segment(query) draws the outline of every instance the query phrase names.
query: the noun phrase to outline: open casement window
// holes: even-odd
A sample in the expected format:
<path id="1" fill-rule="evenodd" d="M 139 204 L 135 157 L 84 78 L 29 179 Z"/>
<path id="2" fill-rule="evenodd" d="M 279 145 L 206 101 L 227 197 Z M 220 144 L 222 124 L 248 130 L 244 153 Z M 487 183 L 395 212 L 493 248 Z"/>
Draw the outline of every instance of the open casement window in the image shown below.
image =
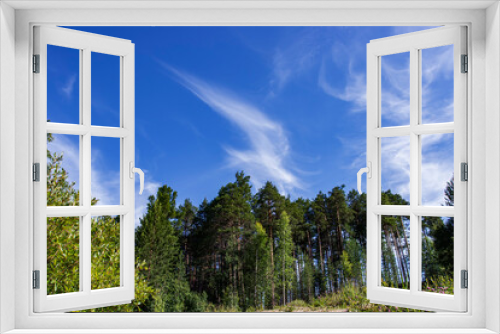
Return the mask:
<path id="1" fill-rule="evenodd" d="M 130 41 L 60 28 L 40 26 L 34 28 L 33 80 L 34 84 L 34 182 L 34 212 L 34 312 L 59 312 L 130 303 L 134 296 L 134 173 L 139 172 L 134 165 L 134 45 Z M 105 154 L 116 160 L 115 168 L 116 182 L 112 190 L 114 201 L 101 198 L 96 202 L 97 190 L 111 183 L 95 177 L 94 165 L 99 163 L 103 156 L 94 155 L 99 145 L 106 150 Z M 92 87 L 98 87 L 106 93 L 107 87 L 116 92 L 116 122 L 103 124 L 94 120 L 96 99 L 90 95 L 100 95 Z M 111 68 L 116 71 L 115 88 L 97 84 L 96 80 L 108 80 L 99 71 Z M 69 82 L 60 80 L 57 76 L 66 66 L 70 57 L 75 70 Z M 115 66 L 100 66 L 93 70 L 91 66 L 104 57 L 110 57 Z M 51 108 L 63 108 L 64 119 L 50 119 Z M 58 158 L 62 149 L 65 161 L 73 160 L 73 168 L 66 168 Z M 53 91 L 61 93 L 67 104 L 54 103 Z M 52 143 L 59 145 L 55 151 L 51 150 Z M 70 103 L 71 94 L 75 95 Z"/>
<path id="2" fill-rule="evenodd" d="M 428 310 L 449 311 L 466 311 L 467 290 L 461 286 L 462 271 L 467 270 L 467 237 L 466 233 L 467 213 L 467 182 L 461 178 L 462 163 L 467 163 L 466 114 L 467 99 L 466 28 L 457 26 L 438 28 L 371 41 L 367 46 L 367 232 L 367 295 L 369 300 L 374 303 Z M 431 267 L 428 261 L 438 261 L 437 254 L 429 254 L 429 243 L 438 242 L 430 237 L 433 221 L 445 227 L 451 235 L 448 240 L 451 259 L 447 273 L 439 272 L 439 266 Z M 433 176 L 439 175 L 442 161 L 448 160 L 450 179 L 454 178 L 454 191 L 451 195 L 452 201 L 444 202 L 445 188 L 434 182 Z M 426 195 L 428 187 L 440 187 L 441 203 L 431 202 Z M 389 189 L 392 193 L 407 194 L 407 198 L 393 203 L 384 199 Z M 395 184 L 390 178 L 402 177 L 407 183 L 391 189 Z M 426 163 L 433 151 L 438 160 L 433 163 Z M 429 147 L 442 145 L 438 154 Z"/>

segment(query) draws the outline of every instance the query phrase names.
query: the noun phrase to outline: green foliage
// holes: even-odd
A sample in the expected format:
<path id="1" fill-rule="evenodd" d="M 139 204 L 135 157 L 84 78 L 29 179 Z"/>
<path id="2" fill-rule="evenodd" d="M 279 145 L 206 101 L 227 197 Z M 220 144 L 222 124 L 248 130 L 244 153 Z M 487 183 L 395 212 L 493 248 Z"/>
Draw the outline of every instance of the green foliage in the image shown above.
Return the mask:
<path id="1" fill-rule="evenodd" d="M 295 247 L 293 243 L 289 217 L 287 213 L 283 212 L 280 217 L 276 232 L 277 243 L 275 268 L 274 273 L 275 285 L 277 289 L 276 294 L 280 297 L 281 305 L 285 305 L 290 299 L 290 291 L 292 287 L 294 272 L 293 266 L 296 260 L 292 256 L 292 251 Z"/>
<path id="2" fill-rule="evenodd" d="M 73 292 L 79 292 L 80 273 L 79 250 L 79 218 L 70 217 L 68 218 L 47 218 L 47 295 Z"/>
<path id="3" fill-rule="evenodd" d="M 409 312 L 414 310 L 371 304 L 366 298 L 365 276 L 366 268 L 366 195 L 352 190 L 346 195 L 343 185 L 325 193 L 319 192 L 313 200 L 299 198 L 295 200 L 282 196 L 272 183 L 268 182 L 252 196 L 250 177 L 239 171 L 234 180 L 221 187 L 216 197 L 210 201 L 206 199 L 197 207 L 188 199 L 181 205 L 176 205 L 177 193 L 166 185 L 159 188 L 155 196 L 149 196 L 147 210 L 135 232 L 136 247 L 135 298 L 130 304 L 93 309 L 85 312 L 376 312 Z M 80 289 L 79 237 L 80 219 L 71 217 L 47 219 L 47 254 L 48 294 L 74 292 Z M 423 217 L 422 222 L 422 267 L 426 280 L 422 285 L 424 291 L 453 294 L 453 219 Z M 90 219 L 92 228 L 91 251 L 92 260 L 91 273 L 92 290 L 120 286 L 120 217 L 101 216 Z M 383 286 L 409 289 L 409 217 L 383 216 L 381 236 L 381 273 Z M 67 206 L 79 204 L 79 193 L 62 166 L 63 156 L 47 151 L 47 205 Z M 387 190 L 382 193 L 382 205 L 409 205 L 402 197 Z M 453 178 L 445 190 L 445 205 L 453 205 Z M 49 133 L 48 140 L 55 140 Z"/>
<path id="4" fill-rule="evenodd" d="M 426 279 L 425 283 L 422 286 L 422 290 L 428 292 L 432 292 L 444 294 L 448 294 L 453 295 L 454 293 L 454 280 L 452 276 L 442 275 L 444 276 L 431 277 Z"/>
<path id="5" fill-rule="evenodd" d="M 120 217 L 100 216 L 102 217 L 92 217 L 91 224 L 91 277 L 92 275 L 91 286 L 92 290 L 116 287 L 120 287 Z"/>
<path id="6" fill-rule="evenodd" d="M 80 235 L 80 218 L 76 217 L 47 218 L 47 291 L 49 295 L 80 291 L 79 249 Z M 106 216 L 92 218 L 91 238 L 91 256 L 92 260 L 91 277 L 92 290 L 113 286 L 118 286 L 120 277 L 119 248 L 119 219 Z M 71 206 L 78 205 L 79 192 L 75 187 L 75 182 L 67 182 L 68 176 L 66 170 L 62 167 L 63 155 L 47 151 L 47 206 Z M 145 263 L 136 261 L 135 284 L 135 299 L 130 304 L 87 310 L 87 312 L 126 312 L 143 311 L 145 303 L 153 295 L 154 291 L 147 283 L 141 274 L 145 269 Z M 48 134 L 47 138 L 49 142 L 55 140 L 52 135 Z M 93 199 L 92 204 L 97 203 L 97 199 Z"/>

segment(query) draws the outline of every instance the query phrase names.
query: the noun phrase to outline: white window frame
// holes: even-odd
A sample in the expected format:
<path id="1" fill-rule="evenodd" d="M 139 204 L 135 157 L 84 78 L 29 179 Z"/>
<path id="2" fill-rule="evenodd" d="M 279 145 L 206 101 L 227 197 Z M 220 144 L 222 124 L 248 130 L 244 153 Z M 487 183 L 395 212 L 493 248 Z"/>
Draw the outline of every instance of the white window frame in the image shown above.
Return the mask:
<path id="1" fill-rule="evenodd" d="M 34 270 L 39 270 L 39 289 L 34 289 L 34 312 L 72 311 L 111 305 L 128 304 L 134 298 L 135 284 L 134 276 L 135 200 L 133 170 L 135 154 L 134 81 L 134 44 L 127 40 L 115 38 L 57 27 L 34 26 L 34 53 L 39 56 L 39 72 L 33 75 L 34 93 L 34 142 L 33 146 L 34 162 L 40 165 L 39 181 L 33 184 L 34 216 Z M 47 122 L 47 61 L 47 44 L 78 50 L 80 67 L 79 86 L 79 124 Z M 47 295 L 47 221 L 48 217 L 79 217 L 79 291 L 51 295 Z M 79 166 L 80 202 L 78 206 L 47 206 L 47 139 L 47 133 L 79 136 Z M 120 285 L 112 288 L 92 290 L 91 273 L 91 238 L 92 216 L 120 216 Z M 120 105 L 118 126 L 114 127 L 92 125 L 91 96 L 91 59 L 93 51 L 119 57 L 119 77 Z M 91 189 L 91 141 L 95 137 L 106 138 L 117 138 L 120 142 L 120 171 L 120 205 L 91 205 L 92 198 Z"/>
<path id="2" fill-rule="evenodd" d="M 304 1 L 284 2 L 279 1 L 224 3 L 215 1 L 178 3 L 166 1 L 162 3 L 124 1 L 116 2 L 98 1 L 64 2 L 11 0 L 0 4 L 0 95 L 0 176 L 2 183 L 0 191 L 0 260 L 1 278 L 0 329 L 4 331 L 15 329 L 14 333 L 35 333 L 44 331 L 70 333 L 80 329 L 88 329 L 87 333 L 101 333 L 111 330 L 132 333 L 146 331 L 134 328 L 165 329 L 161 332 L 175 332 L 179 328 L 190 329 L 194 332 L 243 332 L 253 328 L 258 332 L 321 332 L 340 333 L 342 328 L 357 328 L 359 333 L 392 333 L 416 332 L 410 328 L 419 328 L 421 333 L 492 333 L 500 331 L 500 296 L 500 264 L 499 257 L 500 232 L 498 224 L 500 217 L 500 137 L 499 133 L 500 85 L 500 14 L 497 1 L 435 1 L 429 2 L 397 1 L 397 9 L 391 9 L 396 3 L 383 1 L 334 1 L 330 2 Z M 468 293 L 468 313 L 405 314 L 188 314 L 34 314 L 31 285 L 32 255 L 32 184 L 30 180 L 33 130 L 30 68 L 32 49 L 32 27 L 37 24 L 78 25 L 366 25 L 424 25 L 463 24 L 468 25 L 470 66 L 468 105 L 470 111 L 468 122 L 470 162 L 469 206 L 468 211 L 470 243 L 468 247 L 469 288 Z M 10 136 L 15 136 L 15 149 L 13 147 Z M 16 194 L 12 200 L 12 188 Z M 19 8 L 15 12 L 10 6 Z"/>
<path id="3" fill-rule="evenodd" d="M 461 287 L 461 270 L 467 270 L 467 232 L 467 182 L 460 179 L 461 163 L 467 163 L 467 132 L 466 128 L 467 104 L 467 77 L 472 71 L 461 73 L 461 55 L 467 55 L 466 26 L 448 26 L 379 39 L 370 41 L 367 47 L 367 162 L 371 169 L 371 177 L 367 179 L 367 296 L 370 301 L 382 304 L 416 308 L 426 310 L 439 310 L 462 312 L 466 310 L 467 290 Z M 421 221 L 423 216 L 446 217 L 454 217 L 454 295 L 422 291 L 422 234 Z M 446 45 L 453 45 L 453 56 L 449 61 L 453 63 L 454 122 L 426 124 L 422 123 L 422 50 Z M 422 135 L 450 133 L 454 135 L 453 170 L 455 177 L 454 206 L 430 206 L 422 205 L 422 179 L 421 175 L 422 151 Z M 408 216 L 410 220 L 410 289 L 401 289 L 381 286 L 381 219 L 383 215 L 392 216 Z M 382 123 L 382 87 L 381 82 L 382 56 L 405 53 L 409 53 L 409 125 L 384 127 Z M 409 138 L 410 166 L 409 184 L 410 194 L 410 205 L 383 205 L 381 197 L 382 157 L 382 139 L 387 138 Z"/>

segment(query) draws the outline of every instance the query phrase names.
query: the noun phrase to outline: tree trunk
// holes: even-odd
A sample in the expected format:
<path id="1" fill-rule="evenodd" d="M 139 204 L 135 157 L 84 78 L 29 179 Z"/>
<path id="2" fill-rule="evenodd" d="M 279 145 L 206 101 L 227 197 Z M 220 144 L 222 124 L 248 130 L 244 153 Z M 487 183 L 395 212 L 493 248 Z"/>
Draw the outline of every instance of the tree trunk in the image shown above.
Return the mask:
<path id="1" fill-rule="evenodd" d="M 275 305 L 275 293 L 274 274 L 274 249 L 273 251 L 274 246 L 273 229 L 271 225 L 270 228 L 270 243 L 271 263 L 271 291 L 272 296 L 271 298 L 271 302 L 273 309 Z"/>
<path id="2" fill-rule="evenodd" d="M 399 244 L 399 243 L 401 239 L 399 235 L 399 232 L 396 226 L 395 230 L 396 240 L 396 247 L 398 254 L 398 256 L 400 263 L 403 277 L 405 282 L 409 282 L 409 274 L 406 267 L 404 260 L 404 255 Z M 394 229 L 391 228 L 391 229 L 393 233 L 393 240 L 394 238 Z"/>
<path id="3" fill-rule="evenodd" d="M 387 229 L 387 227 L 384 228 L 384 232 L 386 239 L 386 243 L 389 250 L 389 254 L 391 258 L 391 260 L 394 255 L 393 253 L 393 249 L 391 241 L 389 232 Z M 398 286 L 398 272 L 397 268 L 395 268 L 396 270 L 396 286 Z M 390 263 L 391 265 L 391 271 L 394 271 L 394 268 L 392 268 L 392 263 Z"/>
<path id="4" fill-rule="evenodd" d="M 323 279 L 324 279 L 325 275 L 325 271 L 323 257 L 322 249 L 321 234 L 320 230 L 319 225 L 317 225 L 318 239 L 318 243 L 320 258 L 320 263 L 321 271 Z M 320 295 L 321 293 L 321 285 L 320 287 Z"/>

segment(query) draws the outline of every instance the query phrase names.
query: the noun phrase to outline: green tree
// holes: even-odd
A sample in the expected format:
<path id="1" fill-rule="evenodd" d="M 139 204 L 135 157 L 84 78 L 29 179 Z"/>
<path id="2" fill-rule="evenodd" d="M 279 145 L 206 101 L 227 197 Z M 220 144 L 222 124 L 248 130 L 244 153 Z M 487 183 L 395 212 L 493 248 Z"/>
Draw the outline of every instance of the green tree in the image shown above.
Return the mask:
<path id="1" fill-rule="evenodd" d="M 76 217 L 47 218 L 47 295 L 79 291 L 80 273 L 79 243 L 80 239 L 80 218 Z M 119 242 L 120 238 L 119 221 L 117 217 L 102 216 L 92 218 L 91 262 L 91 281 L 92 289 L 97 289 L 120 285 L 120 280 L 119 268 L 120 264 Z M 47 150 L 47 206 L 73 206 L 79 204 L 79 192 L 75 187 L 75 182 L 68 182 L 69 175 L 63 167 L 63 154 Z M 131 303 L 122 305 L 88 310 L 85 312 L 129 312 L 144 311 L 146 301 L 150 299 L 154 291 L 148 284 L 140 272 L 145 269 L 145 263 L 136 261 L 135 284 L 135 298 Z M 48 143 L 56 139 L 49 133 L 47 137 Z M 96 204 L 98 200 L 92 198 L 92 204 Z"/>
<path id="2" fill-rule="evenodd" d="M 275 273 L 275 261 L 274 257 L 275 249 L 275 238 L 274 231 L 281 217 L 281 215 L 285 208 L 285 198 L 281 195 L 276 187 L 269 180 L 257 193 L 254 197 L 254 202 L 253 209 L 256 218 L 263 226 L 267 230 L 267 234 L 269 238 L 270 260 L 270 267 L 268 280 L 271 284 L 270 295 L 265 299 L 269 301 L 269 307 L 274 308 L 276 302 L 275 289 L 275 279 L 274 281 Z"/>
<path id="3" fill-rule="evenodd" d="M 260 222 L 256 222 L 247 248 L 245 254 L 247 267 L 252 269 L 252 274 L 246 275 L 247 279 L 248 293 L 248 299 L 253 302 L 249 303 L 257 309 L 264 309 L 265 303 L 266 292 L 269 288 L 269 283 L 267 279 L 268 275 L 270 256 L 270 250 L 268 244 L 269 240 L 265 230 Z"/>
<path id="4" fill-rule="evenodd" d="M 276 287 L 278 288 L 278 295 L 281 295 L 281 304 L 285 305 L 290 298 L 288 298 L 292 286 L 295 273 L 293 267 L 295 260 L 292 255 L 292 251 L 295 247 L 293 243 L 289 215 L 285 212 L 283 212 L 277 225 L 276 233 L 277 241 L 276 253 L 275 274 Z"/>

